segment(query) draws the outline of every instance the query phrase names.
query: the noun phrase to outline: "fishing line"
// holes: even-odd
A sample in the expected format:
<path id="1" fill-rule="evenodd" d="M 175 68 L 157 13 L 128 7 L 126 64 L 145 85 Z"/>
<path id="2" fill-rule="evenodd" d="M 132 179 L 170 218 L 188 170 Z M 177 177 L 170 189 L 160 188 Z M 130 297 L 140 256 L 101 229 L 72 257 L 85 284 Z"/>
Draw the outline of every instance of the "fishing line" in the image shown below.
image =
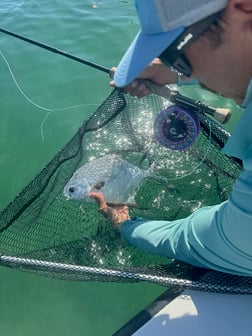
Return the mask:
<path id="1" fill-rule="evenodd" d="M 26 42 L 57 54 L 59 54 L 65 57 L 78 62 L 92 67 L 106 73 L 110 73 L 110 69 L 107 68 L 86 60 L 51 46 L 47 44 L 39 42 L 19 34 L 15 33 L 3 28 L 0 28 L 0 32 L 1 32 Z M 0 50 L 1 55 L 5 62 L 8 68 L 12 78 L 15 84 L 20 92 L 30 103 L 38 108 L 43 110 L 47 112 L 44 118 L 41 123 L 40 131 L 42 140 L 44 143 L 44 133 L 43 128 L 46 121 L 48 117 L 51 112 L 62 111 L 64 110 L 78 108 L 86 106 L 93 106 L 93 105 L 97 106 L 99 104 L 88 104 L 66 107 L 62 108 L 52 109 L 46 108 L 41 106 L 28 97 L 24 92 L 18 83 L 9 65 L 7 60 Z"/>
<path id="2" fill-rule="evenodd" d="M 25 99 L 31 104 L 37 108 L 42 110 L 46 112 L 46 114 L 41 123 L 40 129 L 41 137 L 43 143 L 45 139 L 44 134 L 43 128 L 47 118 L 48 118 L 49 114 L 53 112 L 57 112 L 66 110 L 75 109 L 88 106 L 96 106 L 99 104 L 87 104 L 75 105 L 67 107 L 64 107 L 52 109 L 45 107 L 42 106 L 38 104 L 27 95 L 21 87 L 16 78 L 12 70 L 8 61 L 2 51 L 0 49 L 0 54 L 6 65 L 13 81 L 18 90 Z"/>

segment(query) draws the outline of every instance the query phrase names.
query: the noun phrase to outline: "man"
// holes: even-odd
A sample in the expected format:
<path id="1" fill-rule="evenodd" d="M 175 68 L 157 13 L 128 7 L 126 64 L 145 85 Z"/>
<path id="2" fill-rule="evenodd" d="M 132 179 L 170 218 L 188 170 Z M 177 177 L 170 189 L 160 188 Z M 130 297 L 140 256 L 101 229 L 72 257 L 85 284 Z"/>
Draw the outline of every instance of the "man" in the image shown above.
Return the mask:
<path id="1" fill-rule="evenodd" d="M 195 78 L 205 87 L 226 97 L 231 98 L 246 108 L 245 112 L 224 149 L 225 153 L 243 160 L 244 171 L 235 183 L 228 200 L 218 205 L 201 208 L 186 218 L 173 221 L 150 221 L 138 218 L 131 221 L 127 207 L 112 208 L 107 205 L 102 195 L 98 193 L 90 193 L 99 202 L 101 212 L 110 218 L 113 224 L 117 225 L 124 237 L 133 245 L 148 252 L 182 260 L 193 265 L 235 274 L 252 276 L 252 134 L 250 130 L 252 124 L 252 0 L 136 0 L 136 6 L 141 26 L 141 29 L 118 66 L 111 86 L 125 87 L 125 92 L 140 97 L 150 93 L 144 84 L 138 82 L 137 78 L 147 78 L 160 85 L 176 83 L 178 74 L 184 80 Z"/>

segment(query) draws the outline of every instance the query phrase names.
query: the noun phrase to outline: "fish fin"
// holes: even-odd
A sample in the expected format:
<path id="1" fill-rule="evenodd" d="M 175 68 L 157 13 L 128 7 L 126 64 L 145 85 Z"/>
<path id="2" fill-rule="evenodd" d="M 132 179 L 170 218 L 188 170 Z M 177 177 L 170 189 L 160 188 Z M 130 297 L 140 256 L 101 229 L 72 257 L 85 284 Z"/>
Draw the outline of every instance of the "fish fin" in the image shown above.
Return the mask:
<path id="1" fill-rule="evenodd" d="M 93 189 L 100 190 L 103 186 L 104 188 L 105 182 L 105 181 L 101 181 L 97 182 L 94 186 Z"/>

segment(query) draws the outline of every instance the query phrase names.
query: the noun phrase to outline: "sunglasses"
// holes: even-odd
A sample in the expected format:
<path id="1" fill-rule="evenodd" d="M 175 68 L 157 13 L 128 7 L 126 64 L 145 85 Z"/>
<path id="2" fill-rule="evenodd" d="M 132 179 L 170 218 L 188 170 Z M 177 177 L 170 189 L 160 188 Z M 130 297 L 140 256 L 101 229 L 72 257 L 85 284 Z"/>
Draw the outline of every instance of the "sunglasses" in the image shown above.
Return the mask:
<path id="1" fill-rule="evenodd" d="M 185 30 L 168 48 L 164 50 L 159 57 L 163 63 L 170 67 L 172 71 L 176 72 L 180 76 L 185 75 L 186 77 L 190 77 L 192 73 L 192 68 L 185 55 L 184 54 L 184 50 L 188 47 L 204 33 L 210 25 L 220 17 L 220 11 L 192 25 Z"/>

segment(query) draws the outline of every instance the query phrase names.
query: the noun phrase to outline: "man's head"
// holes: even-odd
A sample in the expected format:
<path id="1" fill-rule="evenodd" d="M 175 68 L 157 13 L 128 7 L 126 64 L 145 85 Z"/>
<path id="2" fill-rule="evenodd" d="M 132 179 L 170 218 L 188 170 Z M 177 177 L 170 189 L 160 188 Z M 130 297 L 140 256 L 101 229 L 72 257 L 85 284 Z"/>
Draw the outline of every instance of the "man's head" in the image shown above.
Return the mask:
<path id="1" fill-rule="evenodd" d="M 136 6 L 141 26 L 141 29 L 121 61 L 114 76 L 116 86 L 124 87 L 139 75 L 155 57 L 159 57 L 169 66 L 175 67 L 177 71 L 189 76 L 192 71 L 192 76 L 199 80 L 206 87 L 223 95 L 234 99 L 240 103 L 244 97 L 247 86 L 252 75 L 252 0 L 136 0 Z"/>
<path id="2" fill-rule="evenodd" d="M 159 56 L 171 46 L 170 59 L 176 58 L 176 53 L 182 55 L 183 49 L 192 43 L 216 18 L 216 14 L 227 6 L 227 0 L 136 0 L 136 7 L 139 18 L 141 29 L 120 63 L 117 70 L 114 78 L 117 86 L 122 87 L 126 85 L 138 76 L 154 58 Z M 192 27 L 196 26 L 196 28 L 191 30 L 187 28 Z M 177 39 L 178 43 L 174 46 Z"/>

